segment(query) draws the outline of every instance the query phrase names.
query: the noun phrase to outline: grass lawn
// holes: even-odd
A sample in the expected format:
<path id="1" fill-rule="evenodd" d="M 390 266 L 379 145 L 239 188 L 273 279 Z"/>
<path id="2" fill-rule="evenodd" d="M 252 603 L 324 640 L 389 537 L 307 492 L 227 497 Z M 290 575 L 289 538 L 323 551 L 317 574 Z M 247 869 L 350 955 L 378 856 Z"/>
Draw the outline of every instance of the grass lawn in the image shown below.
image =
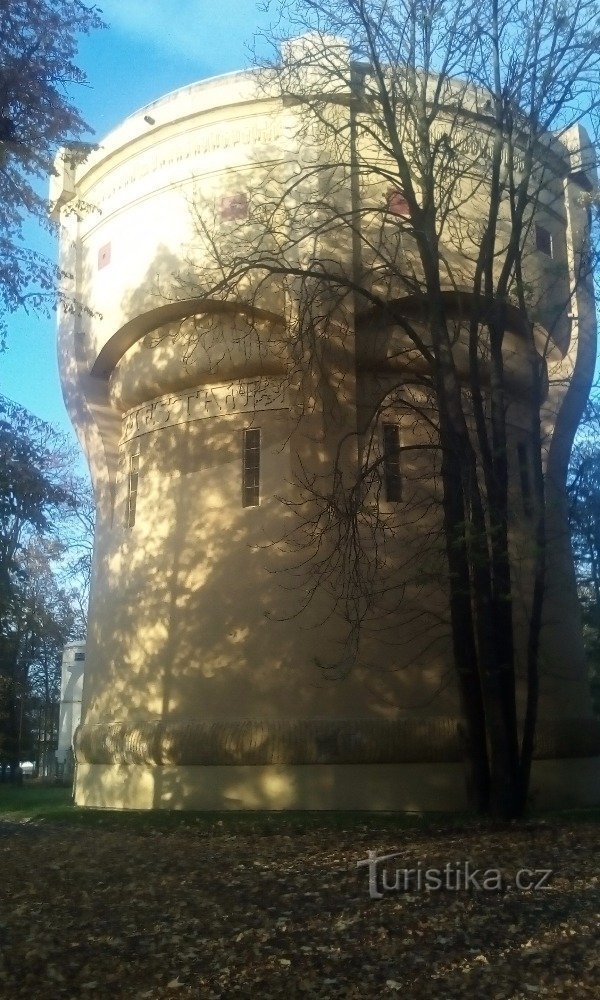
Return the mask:
<path id="1" fill-rule="evenodd" d="M 274 813 L 255 811 L 208 812 L 204 811 L 134 810 L 85 809 L 73 805 L 71 789 L 26 781 L 22 787 L 0 784 L 0 820 L 29 820 L 71 824 L 97 828 L 134 829 L 140 830 L 189 828 L 207 830 L 224 827 L 265 833 L 360 827 L 372 826 L 374 830 L 427 829 L 441 826 L 459 828 L 488 828 L 491 824 L 465 813 L 391 813 L 286 811 Z M 575 824 L 600 822 L 600 808 L 533 814 L 532 820 Z"/>
<path id="2" fill-rule="evenodd" d="M 597 866 L 598 812 L 537 816 L 523 823 L 500 827 L 464 816 L 324 813 L 210 813 L 126 812 L 74 809 L 68 789 L 27 784 L 22 788 L 0 787 L 0 999 L 57 1000 L 86 997 L 155 1000 L 171 998 L 357 998 L 404 996 L 411 1000 L 489 997 L 493 1000 L 596 997 L 600 973 L 598 939 L 600 900 Z M 398 855 L 386 862 L 389 886 L 394 886 L 396 870 L 413 869 L 406 890 L 385 889 L 379 870 L 375 899 L 369 893 L 366 852 Z M 449 867 L 455 882 L 427 892 L 416 880 L 416 872 Z M 482 886 L 480 876 L 466 889 L 454 884 L 468 862 L 471 868 L 499 872 L 495 885 Z M 545 887 L 517 886 L 516 874 L 521 870 L 552 870 Z"/>
<path id="3" fill-rule="evenodd" d="M 191 811 L 83 809 L 72 804 L 71 789 L 28 782 L 21 787 L 0 784 L 0 819 L 26 820 L 75 825 L 87 827 L 141 830 L 173 830 L 188 828 L 206 831 L 225 827 L 243 832 L 302 832 L 308 830 L 350 828 L 355 825 L 363 826 L 369 817 L 375 818 L 376 828 L 423 828 L 443 820 L 445 824 L 456 826 L 479 822 L 460 814 L 449 813 L 427 814 L 413 813 L 399 814 L 391 813 L 375 814 L 339 812 L 319 812 L 291 811 L 272 813 L 257 811 L 207 812 Z"/>
<path id="4" fill-rule="evenodd" d="M 38 819 L 58 819 L 70 817 L 75 811 L 72 804 L 71 789 L 38 784 L 26 780 L 21 787 L 14 787 L 9 784 L 0 784 L 0 818 L 7 819 L 21 819 L 26 817 Z"/>

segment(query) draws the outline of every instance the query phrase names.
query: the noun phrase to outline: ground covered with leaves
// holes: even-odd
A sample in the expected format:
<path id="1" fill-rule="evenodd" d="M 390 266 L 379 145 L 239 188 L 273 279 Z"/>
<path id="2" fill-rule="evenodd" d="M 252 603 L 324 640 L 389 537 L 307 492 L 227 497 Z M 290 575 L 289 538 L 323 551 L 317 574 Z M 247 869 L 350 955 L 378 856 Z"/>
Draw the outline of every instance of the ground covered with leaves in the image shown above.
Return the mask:
<path id="1" fill-rule="evenodd" d="M 598 996 L 600 978 L 599 929 L 598 824 L 593 818 L 552 818 L 504 828 L 442 819 L 411 823 L 389 816 L 209 816 L 162 824 L 139 816 L 135 822 L 96 813 L 93 822 L 76 823 L 4 813 L 0 820 L 1 912 L 0 998 L 170 998 L 265 997 L 366 998 L 395 995 L 412 998 L 488 997 L 497 1000 L 538 997 L 570 998 Z M 514 878 L 520 870 L 553 870 L 545 887 L 517 889 Z M 372 866 L 371 895 L 368 866 L 356 867 L 370 851 L 398 856 Z M 426 874 L 440 870 L 443 887 L 425 888 Z M 452 887 L 475 869 L 480 869 L 469 889 Z M 404 868 L 413 869 L 404 889 Z"/>

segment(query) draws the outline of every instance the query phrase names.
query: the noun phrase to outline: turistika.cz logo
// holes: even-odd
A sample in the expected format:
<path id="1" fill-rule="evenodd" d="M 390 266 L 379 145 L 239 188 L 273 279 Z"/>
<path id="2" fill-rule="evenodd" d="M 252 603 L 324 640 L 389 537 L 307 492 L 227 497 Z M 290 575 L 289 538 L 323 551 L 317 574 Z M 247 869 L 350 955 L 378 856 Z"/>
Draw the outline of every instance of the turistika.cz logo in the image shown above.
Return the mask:
<path id="1" fill-rule="evenodd" d="M 519 869 L 511 879 L 501 868 L 476 868 L 468 861 L 450 861 L 440 868 L 426 867 L 419 861 L 414 868 L 394 867 L 386 863 L 403 856 L 402 852 L 380 855 L 375 851 L 368 851 L 366 859 L 358 861 L 356 868 L 368 868 L 368 888 L 371 899 L 382 899 L 385 893 L 396 892 L 467 891 L 471 890 L 497 892 L 514 888 L 520 891 L 540 890 L 548 887 L 553 873 L 552 869 Z"/>

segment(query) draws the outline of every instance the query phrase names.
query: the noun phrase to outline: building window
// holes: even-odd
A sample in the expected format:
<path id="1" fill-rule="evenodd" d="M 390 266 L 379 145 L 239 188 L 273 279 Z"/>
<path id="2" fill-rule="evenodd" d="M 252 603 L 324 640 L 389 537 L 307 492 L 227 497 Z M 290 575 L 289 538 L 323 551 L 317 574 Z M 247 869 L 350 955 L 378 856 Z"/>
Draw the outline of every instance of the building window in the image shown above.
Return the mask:
<path id="1" fill-rule="evenodd" d="M 538 251 L 551 258 L 553 257 L 553 240 L 552 235 L 549 230 L 542 226 L 535 224 L 535 240 L 536 248 Z"/>
<path id="2" fill-rule="evenodd" d="M 130 528 L 134 526 L 136 518 L 136 511 L 139 471 L 139 455 L 137 454 L 129 457 L 129 467 L 127 493 L 126 526 Z"/>
<path id="3" fill-rule="evenodd" d="M 97 264 L 98 270 L 102 269 L 110 264 L 111 260 L 111 243 L 107 243 L 100 248 L 98 252 L 98 260 Z"/>
<path id="4" fill-rule="evenodd" d="M 383 453 L 385 497 L 388 502 L 397 502 L 402 500 L 401 450 L 400 427 L 396 424 L 386 423 L 383 426 Z"/>
<path id="5" fill-rule="evenodd" d="M 242 482 L 242 503 L 244 507 L 258 506 L 260 495 L 260 459 L 261 433 L 259 428 L 244 429 L 243 436 Z"/>
<path id="6" fill-rule="evenodd" d="M 397 188 L 393 188 L 388 190 L 386 197 L 387 203 L 387 210 L 389 214 L 398 218 L 410 218 L 410 213 L 409 206 L 402 189 Z"/>
<path id="7" fill-rule="evenodd" d="M 85 653 L 81 652 L 76 652 L 74 655 L 74 661 L 79 662 L 84 661 L 85 659 Z"/>
<path id="8" fill-rule="evenodd" d="M 524 514 L 528 517 L 532 516 L 533 512 L 533 505 L 531 485 L 531 480 L 529 456 L 529 451 L 526 443 L 520 443 L 517 447 L 520 483 Z"/>
<path id="9" fill-rule="evenodd" d="M 223 196 L 220 200 L 220 216 L 223 221 L 242 221 L 248 218 L 249 205 L 247 193 L 242 192 L 237 192 L 234 194 Z"/>

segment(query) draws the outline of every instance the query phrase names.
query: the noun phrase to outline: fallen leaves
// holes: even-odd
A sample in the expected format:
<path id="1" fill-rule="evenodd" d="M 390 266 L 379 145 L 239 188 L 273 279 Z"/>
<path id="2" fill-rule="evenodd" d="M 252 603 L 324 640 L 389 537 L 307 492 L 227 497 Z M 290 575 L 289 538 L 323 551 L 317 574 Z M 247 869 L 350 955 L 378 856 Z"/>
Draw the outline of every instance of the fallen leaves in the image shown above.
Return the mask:
<path id="1" fill-rule="evenodd" d="M 392 832 L 388 822 L 383 832 L 376 816 L 360 827 L 332 829 L 326 824 L 292 836 L 277 829 L 235 832 L 235 822 L 218 820 L 209 831 L 190 827 L 158 834 L 104 826 L 86 831 L 43 824 L 3 824 L 0 849 L 2 907 L 0 926 L 0 998 L 66 1000 L 77 997 L 137 1000 L 233 997 L 366 998 L 399 994 L 417 1000 L 436 996 L 442 1000 L 484 995 L 492 1000 L 526 1000 L 531 996 L 570 1000 L 598 995 L 598 879 L 594 864 L 598 828 L 589 822 L 578 826 L 575 834 L 565 825 L 532 824 L 499 831 L 489 828 Z M 366 872 L 355 867 L 368 850 L 399 851 L 401 864 L 438 867 L 457 859 L 514 872 L 520 868 L 554 867 L 556 873 L 549 888 L 538 892 L 425 891 L 391 892 L 378 901 L 368 897 Z"/>

